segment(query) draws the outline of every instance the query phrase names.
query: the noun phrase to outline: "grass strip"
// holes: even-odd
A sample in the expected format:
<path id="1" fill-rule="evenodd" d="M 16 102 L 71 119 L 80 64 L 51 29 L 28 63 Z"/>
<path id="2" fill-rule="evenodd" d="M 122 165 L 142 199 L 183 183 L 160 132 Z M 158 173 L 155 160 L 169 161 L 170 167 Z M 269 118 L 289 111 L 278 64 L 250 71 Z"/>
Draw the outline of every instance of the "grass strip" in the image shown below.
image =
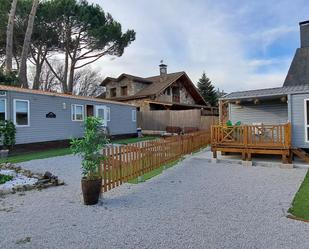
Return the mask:
<path id="1" fill-rule="evenodd" d="M 129 183 L 136 184 L 147 181 L 148 180 L 160 174 L 165 170 L 163 169 L 167 169 L 172 167 L 179 163 L 179 162 L 183 160 L 183 158 L 180 159 L 172 162 L 171 162 L 161 166 L 160 167 L 153 170 L 141 176 L 142 180 L 143 181 L 138 181 L 138 178 L 133 179 L 128 181 Z"/>
<path id="2" fill-rule="evenodd" d="M 13 155 L 6 158 L 0 158 L 0 163 L 8 163 L 6 162 L 13 163 L 18 163 L 32 160 L 49 158 L 51 157 L 62 156 L 72 154 L 72 153 L 69 147 L 65 148 L 60 148 L 52 149 L 41 151 L 32 152 L 19 154 L 20 155 Z M 134 143 L 142 141 L 153 140 L 158 138 L 154 136 L 144 136 L 146 137 L 138 138 L 133 138 L 117 140 L 112 141 L 113 143 L 122 144 L 127 144 Z"/>
<path id="3" fill-rule="evenodd" d="M 112 143 L 127 145 L 128 144 L 135 143 L 139 142 L 144 141 L 154 140 L 158 138 L 159 137 L 153 136 L 145 136 L 143 137 L 137 137 L 125 139 L 116 140 L 112 140 Z"/>
<path id="4" fill-rule="evenodd" d="M 287 211 L 296 217 L 307 220 L 309 220 L 309 171 L 307 171 L 307 173 L 299 189 L 294 198 L 292 203 L 292 207 Z"/>
<path id="5" fill-rule="evenodd" d="M 41 159 L 59 156 L 63 156 L 66 155 L 71 154 L 71 152 L 70 148 L 60 148 L 56 149 L 52 149 L 44 151 L 39 151 L 28 153 L 17 155 L 10 156 L 6 158 L 2 158 L 0 159 L 0 163 L 7 163 L 5 162 L 14 163 L 18 163 L 33 160 L 37 159 Z"/>

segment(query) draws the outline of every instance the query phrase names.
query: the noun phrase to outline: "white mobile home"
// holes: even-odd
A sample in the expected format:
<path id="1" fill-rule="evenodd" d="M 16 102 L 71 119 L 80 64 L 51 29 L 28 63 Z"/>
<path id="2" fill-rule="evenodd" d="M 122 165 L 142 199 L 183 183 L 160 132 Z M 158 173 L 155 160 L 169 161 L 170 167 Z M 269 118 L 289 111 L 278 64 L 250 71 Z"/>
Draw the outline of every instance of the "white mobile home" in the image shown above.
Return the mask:
<path id="1" fill-rule="evenodd" d="M 7 86 L 0 86 L 0 119 L 5 119 L 12 120 L 16 126 L 17 131 L 16 136 L 16 144 L 24 144 L 66 140 L 72 137 L 81 137 L 83 134 L 83 121 L 88 116 L 96 116 L 103 119 L 102 126 L 106 127 L 111 136 L 131 136 L 136 134 L 137 123 L 136 114 L 136 106 L 128 104 L 111 101 L 90 97 L 77 96 L 52 92 L 39 91 Z"/>

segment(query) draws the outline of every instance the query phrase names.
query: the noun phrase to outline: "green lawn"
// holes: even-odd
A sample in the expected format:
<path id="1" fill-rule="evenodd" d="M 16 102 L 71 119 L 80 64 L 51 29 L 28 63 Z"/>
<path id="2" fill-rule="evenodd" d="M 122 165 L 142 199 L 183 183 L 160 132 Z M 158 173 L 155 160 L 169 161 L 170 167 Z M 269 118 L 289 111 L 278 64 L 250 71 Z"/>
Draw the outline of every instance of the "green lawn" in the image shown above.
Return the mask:
<path id="1" fill-rule="evenodd" d="M 59 148 L 55 149 L 51 149 L 43 151 L 40 151 L 25 153 L 18 155 L 9 156 L 8 158 L 0 158 L 0 163 L 8 162 L 13 163 L 18 163 L 37 159 L 41 159 L 59 156 L 63 156 L 66 155 L 71 154 L 70 148 Z M 114 140 L 112 141 L 113 143 L 122 144 L 127 144 L 139 142 L 141 141 L 152 140 L 156 139 L 158 137 L 150 136 L 144 136 L 146 137 L 138 138 L 131 138 L 118 140 Z"/>
<path id="2" fill-rule="evenodd" d="M 307 220 L 309 220 L 309 171 L 308 171 L 304 179 L 304 180 L 295 196 L 293 201 L 292 203 L 292 207 L 287 211 L 296 217 L 299 218 Z"/>
<path id="3" fill-rule="evenodd" d="M 137 138 L 139 137 L 124 139 L 116 140 L 112 140 L 113 143 L 122 144 L 126 145 L 127 144 L 135 143 L 143 141 L 152 140 L 154 140 L 158 138 L 159 137 L 153 136 L 143 136 L 145 137 Z"/>
<path id="4" fill-rule="evenodd" d="M 164 171 L 164 167 L 166 169 L 174 166 L 183 159 L 179 159 L 179 160 L 174 161 L 165 165 L 163 165 L 158 168 L 151 171 L 147 173 L 142 176 L 142 181 L 147 181 L 147 180 L 152 178 L 160 174 Z M 128 181 L 130 183 L 137 184 L 139 183 L 138 178 L 133 179 Z"/>
<path id="5" fill-rule="evenodd" d="M 71 154 L 70 148 L 62 148 L 58 149 L 52 149 L 44 151 L 40 151 L 28 153 L 24 153 L 24 154 L 10 156 L 7 158 L 0 158 L 0 163 L 8 162 L 13 163 L 18 163 L 33 160 L 37 159 L 41 159 L 58 156 L 62 156 L 66 155 Z"/>

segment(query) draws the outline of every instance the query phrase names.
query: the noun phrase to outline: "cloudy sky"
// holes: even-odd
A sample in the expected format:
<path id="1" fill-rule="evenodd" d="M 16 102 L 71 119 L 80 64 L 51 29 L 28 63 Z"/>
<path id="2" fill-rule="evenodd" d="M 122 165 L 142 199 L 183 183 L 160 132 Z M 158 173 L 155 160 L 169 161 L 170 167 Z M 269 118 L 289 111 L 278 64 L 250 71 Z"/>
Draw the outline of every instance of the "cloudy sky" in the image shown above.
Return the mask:
<path id="1" fill-rule="evenodd" d="M 223 89 L 227 92 L 250 89 L 281 86 L 283 82 L 296 49 L 299 45 L 299 21 L 309 20 L 309 7 L 308 0 L 216 0 L 96 0 L 90 1 L 98 4 L 122 24 L 123 30 L 134 29 L 137 34 L 136 39 L 125 51 L 124 55 L 118 59 L 110 57 L 102 59 L 94 66 L 101 71 L 103 76 L 117 76 L 123 72 L 140 76 L 150 76 L 158 74 L 158 64 L 162 58 L 168 66 L 168 72 L 185 71 L 196 83 L 204 70 L 217 88 Z"/>

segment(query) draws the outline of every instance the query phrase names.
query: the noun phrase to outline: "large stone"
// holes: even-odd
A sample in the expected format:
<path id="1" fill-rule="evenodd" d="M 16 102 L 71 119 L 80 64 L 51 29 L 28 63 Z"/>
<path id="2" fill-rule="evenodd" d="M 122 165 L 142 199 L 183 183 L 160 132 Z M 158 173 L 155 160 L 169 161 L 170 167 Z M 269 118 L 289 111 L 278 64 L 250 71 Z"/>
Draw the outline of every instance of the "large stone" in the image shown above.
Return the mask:
<path id="1" fill-rule="evenodd" d="M 294 165 L 292 164 L 286 164 L 282 163 L 281 165 L 280 163 L 280 168 L 283 169 L 293 169 L 294 167 Z"/>
<path id="2" fill-rule="evenodd" d="M 246 161 L 242 160 L 242 165 L 248 167 L 253 166 L 252 161 Z"/>

